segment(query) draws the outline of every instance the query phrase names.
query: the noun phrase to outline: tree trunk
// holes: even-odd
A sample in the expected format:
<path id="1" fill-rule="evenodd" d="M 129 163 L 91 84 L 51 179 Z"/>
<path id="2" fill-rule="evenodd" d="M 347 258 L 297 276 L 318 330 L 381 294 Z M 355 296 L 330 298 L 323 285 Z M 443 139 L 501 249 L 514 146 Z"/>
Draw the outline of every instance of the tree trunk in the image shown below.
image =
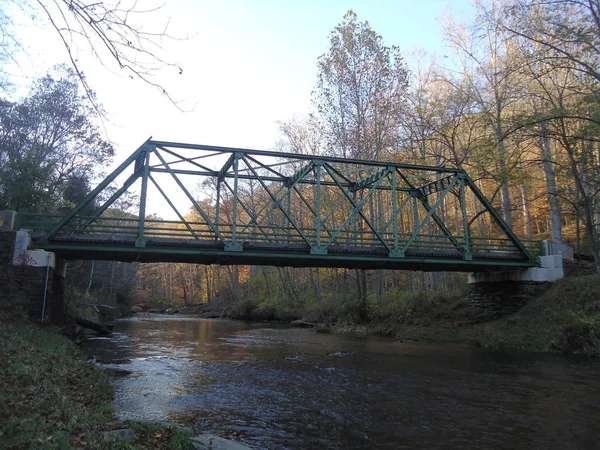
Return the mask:
<path id="1" fill-rule="evenodd" d="M 509 228 L 512 228 L 513 224 L 511 206 L 509 186 L 508 181 L 509 183 L 508 171 L 506 157 L 506 149 L 504 143 L 504 137 L 501 128 L 497 127 L 496 131 L 498 142 L 498 151 L 500 167 L 502 204 L 504 219 Z"/>
<path id="2" fill-rule="evenodd" d="M 527 184 L 524 175 L 522 165 L 519 167 L 519 171 L 521 180 L 520 186 L 522 202 L 522 208 L 523 228 L 524 234 L 529 240 L 533 239 L 530 209 L 530 202 L 529 198 Z"/>
<path id="3" fill-rule="evenodd" d="M 551 152 L 550 143 L 547 130 L 547 125 L 544 121 L 541 125 L 541 131 L 540 146 L 547 192 L 548 198 L 548 203 L 550 208 L 551 240 L 558 242 L 562 242 L 562 236 L 561 215 L 560 206 L 558 200 L 553 161 Z"/>
<path id="4" fill-rule="evenodd" d="M 362 269 L 355 269 L 356 281 L 357 295 L 358 299 L 357 316 L 357 321 L 361 323 L 366 321 L 368 317 L 367 296 L 367 286 L 366 271 Z"/>
<path id="5" fill-rule="evenodd" d="M 309 268 L 310 281 L 313 287 L 314 291 L 315 298 L 319 307 L 320 314 L 321 320 L 325 320 L 324 312 L 321 295 L 321 290 L 320 279 L 319 268 Z M 313 273 L 313 269 L 316 273 L 316 277 Z"/>
<path id="6" fill-rule="evenodd" d="M 85 293 L 86 295 L 89 294 L 93 280 L 95 264 L 95 262 L 93 259 L 91 262 L 91 266 L 90 271 L 89 280 Z"/>
<path id="7" fill-rule="evenodd" d="M 569 161 L 576 188 L 579 192 L 580 198 L 580 203 L 583 209 L 583 216 L 584 226 L 590 249 L 594 259 L 597 273 L 600 273 L 600 253 L 594 231 L 593 212 L 593 199 L 591 196 L 587 195 L 585 187 L 582 181 L 580 172 L 577 167 L 577 162 L 574 155 L 574 150 L 568 141 L 563 142 Z"/>

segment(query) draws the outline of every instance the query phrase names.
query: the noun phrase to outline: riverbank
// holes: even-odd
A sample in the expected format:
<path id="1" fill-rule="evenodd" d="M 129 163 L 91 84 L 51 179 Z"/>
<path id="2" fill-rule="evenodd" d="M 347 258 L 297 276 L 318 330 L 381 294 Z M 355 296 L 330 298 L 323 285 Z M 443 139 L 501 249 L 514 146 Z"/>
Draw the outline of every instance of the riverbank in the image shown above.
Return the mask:
<path id="1" fill-rule="evenodd" d="M 426 307 L 416 308 L 407 303 L 371 304 L 370 322 L 362 324 L 347 322 L 337 322 L 330 326 L 320 326 L 322 331 L 344 334 L 389 336 L 397 339 L 440 342 L 467 343 L 488 348 L 571 353 L 578 353 L 600 357 L 600 274 L 566 278 L 558 281 L 541 296 L 532 300 L 517 313 L 494 321 L 476 324 L 470 323 L 468 302 L 464 296 L 429 302 Z"/>
<path id="2" fill-rule="evenodd" d="M 356 297 L 349 297 L 337 302 L 324 302 L 319 308 L 307 302 L 299 306 L 267 298 L 245 298 L 227 307 L 217 307 L 207 304 L 188 307 L 177 312 L 195 315 L 204 318 L 217 318 L 224 317 L 236 320 L 256 322 L 277 322 L 306 325 L 315 324 L 317 331 L 358 336 L 384 336 L 396 339 L 435 342 L 465 343 L 487 348 L 550 352 L 577 353 L 600 357 L 600 275 L 590 273 L 594 268 L 590 265 L 571 264 L 566 266 L 567 277 L 555 283 L 539 297 L 532 300 L 518 312 L 495 321 L 475 323 L 465 290 L 459 289 L 455 292 L 415 292 L 398 289 L 387 291 L 381 300 L 368 299 L 368 320 L 357 324 Z"/>
<path id="3" fill-rule="evenodd" d="M 176 449 L 195 448 L 187 441 L 191 434 L 166 426 L 140 423 L 120 422 L 115 420 L 111 404 L 112 394 L 109 374 L 86 361 L 76 345 L 52 328 L 43 328 L 37 325 L 0 318 L 0 397 L 0 448 L 23 449 L 35 448 L 52 449 Z M 118 434 L 126 440 L 114 439 Z"/>

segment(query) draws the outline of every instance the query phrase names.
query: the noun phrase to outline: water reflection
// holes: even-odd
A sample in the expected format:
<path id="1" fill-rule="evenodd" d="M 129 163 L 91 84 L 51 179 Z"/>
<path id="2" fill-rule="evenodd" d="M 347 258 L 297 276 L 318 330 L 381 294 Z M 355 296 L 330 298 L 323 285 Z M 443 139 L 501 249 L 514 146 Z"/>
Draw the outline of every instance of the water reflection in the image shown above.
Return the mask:
<path id="1" fill-rule="evenodd" d="M 311 331 L 225 321 L 175 317 L 146 316 L 118 322 L 115 339 L 86 342 L 87 352 L 104 360 L 126 358 L 132 361 L 122 367 L 135 372 L 134 376 L 118 381 L 116 388 L 116 408 L 122 419 L 161 420 L 191 417 L 202 430 L 220 433 L 234 433 L 249 446 L 274 449 L 337 448 L 600 448 L 598 424 L 600 419 L 600 365 L 598 361 L 573 360 L 551 355 L 493 352 L 456 346 L 421 345 L 382 339 L 355 339 L 317 334 Z"/>

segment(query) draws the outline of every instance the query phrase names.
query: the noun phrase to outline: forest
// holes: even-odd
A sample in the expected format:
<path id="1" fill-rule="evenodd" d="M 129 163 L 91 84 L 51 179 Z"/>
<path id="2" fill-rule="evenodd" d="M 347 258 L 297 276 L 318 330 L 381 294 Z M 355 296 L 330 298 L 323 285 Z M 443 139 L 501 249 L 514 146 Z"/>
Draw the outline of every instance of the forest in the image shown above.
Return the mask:
<path id="1" fill-rule="evenodd" d="M 445 45 L 443 54 L 435 57 L 419 51 L 403 55 L 398 47 L 386 45 L 383 37 L 351 10 L 329 34 L 329 46 L 316 62 L 318 70 L 309 117 L 282 118 L 279 124 L 281 137 L 273 148 L 285 152 L 463 168 L 522 240 L 549 239 L 571 245 L 578 257 L 592 261 L 600 273 L 600 51 L 600 3 L 596 0 L 476 0 L 474 18 L 467 24 L 447 15 L 440 20 Z M 463 295 L 466 284 L 465 274 L 310 268 L 302 269 L 249 266 L 214 266 L 167 263 L 142 264 L 98 261 L 69 261 L 69 297 L 75 302 L 113 304 L 127 310 L 134 304 L 146 306 L 210 304 L 234 317 L 287 320 L 301 317 L 322 321 L 353 320 L 374 314 L 389 302 L 429 303 L 442 295 Z M 6 95 L 0 102 L 0 210 L 66 212 L 82 199 L 114 155 L 113 145 L 103 136 L 99 119 L 99 99 L 90 104 L 90 88 L 82 90 L 80 74 L 62 65 L 34 83 L 28 94 L 16 101 Z M 135 216 L 135 196 L 114 205 L 106 214 Z M 449 224 L 459 220 L 458 207 L 449 202 L 443 211 Z M 373 218 L 381 216 L 383 205 L 375 200 L 368 206 Z M 210 194 L 197 200 L 211 209 L 210 186 L 203 185 L 198 190 Z M 487 227 L 484 217 L 475 217 L 472 228 Z M 247 188 L 244 194 L 251 200 L 252 192 Z M 192 219 L 198 212 L 189 210 Z"/>

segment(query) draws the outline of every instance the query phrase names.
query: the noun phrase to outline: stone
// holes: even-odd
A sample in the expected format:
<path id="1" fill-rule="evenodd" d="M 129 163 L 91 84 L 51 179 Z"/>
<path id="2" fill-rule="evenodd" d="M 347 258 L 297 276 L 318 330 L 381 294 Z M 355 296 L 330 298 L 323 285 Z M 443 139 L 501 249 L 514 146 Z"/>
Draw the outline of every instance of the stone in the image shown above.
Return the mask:
<path id="1" fill-rule="evenodd" d="M 131 441 L 135 441 L 135 430 L 127 428 L 128 429 L 123 429 L 108 431 L 102 433 L 104 440 L 112 440 Z"/>
<path id="2" fill-rule="evenodd" d="M 143 311 L 143 308 L 139 307 L 140 306 L 133 305 L 131 308 L 131 313 L 138 313 Z"/>
<path id="3" fill-rule="evenodd" d="M 228 440 L 215 435 L 207 434 L 202 434 L 197 436 L 189 439 L 196 449 L 203 450 L 252 450 L 251 448 L 238 443 L 234 441 Z"/>

